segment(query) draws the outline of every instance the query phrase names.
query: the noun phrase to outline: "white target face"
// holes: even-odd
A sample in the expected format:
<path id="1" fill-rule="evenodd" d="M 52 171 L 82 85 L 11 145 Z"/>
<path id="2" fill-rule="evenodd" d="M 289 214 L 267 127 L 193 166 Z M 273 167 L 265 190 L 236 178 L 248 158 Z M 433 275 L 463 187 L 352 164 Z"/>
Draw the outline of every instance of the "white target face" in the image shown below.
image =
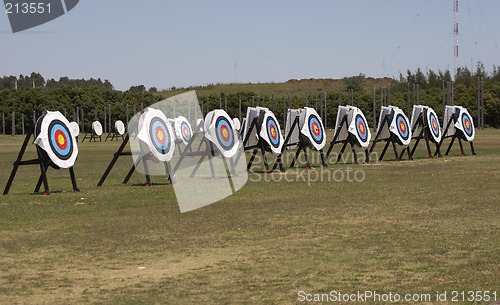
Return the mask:
<path id="1" fill-rule="evenodd" d="M 426 109 L 426 117 L 428 130 L 431 135 L 432 138 L 435 143 L 439 143 L 440 142 L 442 137 L 441 132 L 441 127 L 437 115 L 433 109 L 429 107 L 429 108 Z"/>
<path id="2" fill-rule="evenodd" d="M 174 124 L 175 133 L 178 140 L 183 142 L 183 143 L 187 145 L 191 139 L 193 134 L 192 130 L 191 125 L 188 120 L 184 117 L 180 116 L 175 119 Z"/>
<path id="3" fill-rule="evenodd" d="M 466 108 L 457 106 L 456 108 L 458 112 L 458 117 L 455 126 L 458 130 L 462 131 L 465 140 L 469 142 L 473 141 L 475 136 L 475 129 L 474 124 L 472 118 Z"/>
<path id="4" fill-rule="evenodd" d="M 57 166 L 61 168 L 69 168 L 73 166 L 78 155 L 78 149 L 76 139 L 72 134 L 69 121 L 58 111 L 54 112 L 47 111 L 47 114 L 39 118 L 36 124 L 35 131 L 35 144 L 45 151 L 50 160 Z"/>
<path id="5" fill-rule="evenodd" d="M 320 150 L 324 147 L 326 143 L 326 139 L 324 126 L 320 117 L 314 108 L 304 107 L 305 115 L 303 123 L 301 127 L 301 132 L 304 136 L 308 138 L 311 144 L 316 150 Z"/>
<path id="6" fill-rule="evenodd" d="M 137 136 L 149 149 L 152 154 L 160 161 L 170 161 L 174 153 L 175 146 L 174 141 L 174 134 L 172 128 L 163 112 L 159 110 L 151 108 L 148 108 L 142 115 L 142 124 Z"/>
<path id="7" fill-rule="evenodd" d="M 103 129 L 101 123 L 98 121 L 94 121 L 92 124 L 92 129 L 94 133 L 98 136 L 101 136 L 103 132 Z"/>
<path id="8" fill-rule="evenodd" d="M 80 128 L 78 124 L 79 123 L 74 122 L 70 122 L 70 124 L 69 125 L 71 134 L 75 137 L 78 137 L 80 133 Z"/>
<path id="9" fill-rule="evenodd" d="M 261 125 L 261 129 L 259 135 L 262 139 L 270 145 L 271 151 L 275 154 L 281 154 L 281 152 L 284 140 L 280 128 L 280 126 L 274 114 L 270 111 L 266 109 L 267 110 L 263 110 L 265 113 L 262 120 Z"/>
<path id="10" fill-rule="evenodd" d="M 241 127 L 241 124 L 239 119 L 237 118 L 233 118 L 233 124 L 236 130 L 239 131 L 240 131 Z"/>
<path id="11" fill-rule="evenodd" d="M 125 131 L 125 127 L 123 122 L 121 120 L 117 120 L 115 123 L 115 131 L 120 135 L 124 135 Z"/>
<path id="12" fill-rule="evenodd" d="M 357 141 L 357 143 L 360 147 L 367 148 L 371 140 L 371 132 L 366 119 L 363 113 L 359 108 L 350 105 L 350 111 L 352 111 L 352 116 L 349 116 L 351 120 L 349 124 L 349 133 L 353 135 Z"/>
<path id="13" fill-rule="evenodd" d="M 237 152 L 239 144 L 238 133 L 234 127 L 232 120 L 229 116 L 224 110 L 219 109 L 208 113 L 205 119 L 205 126 L 207 126 L 205 136 L 217 147 L 224 157 L 229 158 L 233 157 Z"/>
<path id="14" fill-rule="evenodd" d="M 390 127 L 390 132 L 394 134 L 397 138 L 399 143 L 404 146 L 410 145 L 412 135 L 408 118 L 406 116 L 402 110 L 396 107 L 392 107 L 393 113 L 392 121 Z"/>

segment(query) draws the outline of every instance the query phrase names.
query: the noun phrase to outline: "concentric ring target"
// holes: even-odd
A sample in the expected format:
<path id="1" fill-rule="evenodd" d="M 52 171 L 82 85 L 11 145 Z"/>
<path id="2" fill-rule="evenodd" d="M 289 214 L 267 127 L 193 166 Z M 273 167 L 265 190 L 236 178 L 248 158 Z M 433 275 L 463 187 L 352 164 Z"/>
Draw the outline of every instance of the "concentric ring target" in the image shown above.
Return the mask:
<path id="1" fill-rule="evenodd" d="M 312 113 L 309 117 L 308 122 L 308 126 L 311 136 L 312 139 L 315 143 L 320 144 L 323 142 L 324 138 L 324 133 L 321 122 L 317 116 L 313 114 Z"/>
<path id="2" fill-rule="evenodd" d="M 149 135 L 152 143 L 155 150 L 162 154 L 166 154 L 170 149 L 171 141 L 167 126 L 163 120 L 158 117 L 154 117 L 151 121 L 149 131 Z"/>
<path id="3" fill-rule="evenodd" d="M 396 119 L 396 124 L 398 133 L 401 137 L 405 141 L 409 139 L 410 132 L 409 129 L 408 123 L 404 116 L 401 114 L 397 114 Z"/>
<path id="4" fill-rule="evenodd" d="M 461 116 L 461 120 L 463 128 L 464 133 L 469 137 L 472 137 L 474 131 L 471 118 L 470 117 L 467 113 L 463 112 Z"/>
<path id="5" fill-rule="evenodd" d="M 224 150 L 231 150 L 235 144 L 235 140 L 233 130 L 231 124 L 226 117 L 222 116 L 219 116 L 216 121 L 215 127 L 216 135 L 217 140 L 221 146 Z"/>
<path id="6" fill-rule="evenodd" d="M 180 128 L 183 141 L 187 142 L 186 143 L 190 141 L 192 136 L 191 128 L 190 127 L 187 123 L 188 122 L 183 121 Z"/>
<path id="7" fill-rule="evenodd" d="M 357 114 L 355 118 L 355 121 L 356 131 L 359 137 L 359 138 L 362 142 L 366 142 L 368 138 L 368 127 L 366 122 L 364 118 L 359 114 Z"/>
<path id="8" fill-rule="evenodd" d="M 68 160 L 72 156 L 73 150 L 73 145 L 71 137 L 71 133 L 69 129 L 62 121 L 58 120 L 53 120 L 50 124 L 48 130 L 48 134 L 50 147 L 52 151 L 59 159 L 64 160 Z"/>
<path id="9" fill-rule="evenodd" d="M 431 113 L 429 117 L 429 124 L 431 132 L 432 132 L 435 137 L 439 137 L 440 133 L 440 128 L 438 120 L 435 114 L 433 113 Z"/>
<path id="10" fill-rule="evenodd" d="M 268 116 L 266 122 L 266 129 L 268 137 L 270 141 L 270 143 L 273 147 L 278 148 L 280 145 L 280 133 L 278 125 L 272 116 Z"/>

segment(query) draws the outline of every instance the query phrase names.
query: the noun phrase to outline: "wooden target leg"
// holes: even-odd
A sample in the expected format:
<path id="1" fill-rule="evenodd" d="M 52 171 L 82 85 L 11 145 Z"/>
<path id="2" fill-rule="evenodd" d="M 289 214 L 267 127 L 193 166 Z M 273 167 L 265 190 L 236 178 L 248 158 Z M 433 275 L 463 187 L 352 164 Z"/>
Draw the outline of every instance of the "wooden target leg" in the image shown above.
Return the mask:
<path id="1" fill-rule="evenodd" d="M 379 161 L 381 161 L 382 160 L 390 144 L 390 141 L 387 141 L 385 146 L 383 150 L 381 156 L 380 154 Z"/>
<path id="2" fill-rule="evenodd" d="M 431 150 L 430 146 L 430 143 L 427 137 L 425 137 L 426 144 L 428 153 L 428 159 L 432 159 L 432 157 L 433 159 Z"/>
<path id="3" fill-rule="evenodd" d="M 30 138 L 33 133 L 33 131 L 29 131 L 27 135 L 26 136 L 20 151 L 16 160 L 13 165 L 13 169 L 9 177 L 8 181 L 4 190 L 3 195 L 7 195 L 14 180 L 16 174 L 21 162 L 26 149 L 29 143 Z"/>
<path id="4" fill-rule="evenodd" d="M 365 153 L 366 163 L 370 163 L 370 154 L 368 150 L 369 149 L 365 149 Z"/>
<path id="5" fill-rule="evenodd" d="M 351 142 L 351 149 L 353 156 L 353 161 L 355 165 L 359 164 L 358 161 L 357 155 L 356 152 L 355 147 Z"/>
<path id="6" fill-rule="evenodd" d="M 252 153 L 251 157 L 248 164 L 247 165 L 247 171 L 250 171 L 252 165 L 258 151 L 257 149 L 254 149 Z"/>
<path id="7" fill-rule="evenodd" d="M 410 161 L 412 158 L 412 157 L 414 154 L 416 150 L 421 139 L 419 138 L 417 138 L 417 140 L 414 145 L 412 150 L 411 151 L 411 156 Z"/>
<path id="8" fill-rule="evenodd" d="M 197 163 L 195 167 L 190 175 L 190 177 L 194 177 L 194 176 L 203 162 L 203 161 L 207 155 L 205 154 L 203 154 L 200 159 Z"/>
<path id="9" fill-rule="evenodd" d="M 462 141 L 459 137 L 458 140 L 461 152 L 461 156 L 465 156 L 464 150 L 463 147 Z"/>
<path id="10" fill-rule="evenodd" d="M 44 187 L 44 194 L 48 195 L 49 193 L 49 188 L 46 174 L 47 168 L 44 163 L 40 160 L 40 161 L 41 179 L 42 180 Z M 35 193 L 38 193 L 39 191 L 39 187 L 37 188 L 35 188 Z"/>
<path id="11" fill-rule="evenodd" d="M 290 168 L 294 167 L 299 155 L 301 150 L 302 150 L 303 147 L 301 145 L 297 150 L 295 155 L 294 156 L 294 157 L 290 166 Z"/>
<path id="12" fill-rule="evenodd" d="M 340 163 L 341 160 L 344 152 L 346 148 L 348 143 L 346 142 L 345 141 L 340 151 L 336 161 L 337 164 Z"/>
<path id="13" fill-rule="evenodd" d="M 43 177 L 41 173 L 40 175 L 34 190 L 34 193 L 38 193 L 40 190 L 41 186 L 43 182 Z M 45 167 L 45 173 L 48 169 L 48 166 Z"/>
<path id="14" fill-rule="evenodd" d="M 312 168 L 311 167 L 309 159 L 308 152 L 306 147 L 303 148 L 306 161 L 306 168 L 308 169 Z"/>
<path id="15" fill-rule="evenodd" d="M 272 169 L 273 171 L 276 170 L 277 166 L 279 166 L 280 170 L 280 172 L 285 172 L 285 171 L 282 160 L 282 154 L 279 154 L 277 157 L 276 162 L 273 167 Z"/>
<path id="16" fill-rule="evenodd" d="M 396 161 L 400 161 L 400 160 L 397 150 L 396 145 L 394 141 L 391 141 L 395 156 L 396 160 Z"/>
<path id="17" fill-rule="evenodd" d="M 74 171 L 74 167 L 70 167 L 69 169 L 72 185 L 74 193 L 75 192 L 80 192 L 80 190 L 77 185 L 76 179 Z"/>
<path id="18" fill-rule="evenodd" d="M 448 155 L 450 151 L 452 146 L 453 146 L 454 140 L 455 142 L 456 137 L 452 137 L 452 139 L 447 150 L 445 154 L 446 156 Z"/>
<path id="19" fill-rule="evenodd" d="M 135 170 L 135 163 L 130 169 L 126 176 L 122 182 L 122 184 L 127 184 L 133 174 Z"/>
<path id="20" fill-rule="evenodd" d="M 434 154 L 434 156 L 442 157 L 442 154 L 440 150 L 440 146 L 437 142 L 436 145 L 436 150 Z"/>
<path id="21" fill-rule="evenodd" d="M 326 167 L 328 166 L 326 162 L 326 158 L 324 153 L 322 149 L 319 150 L 322 164 L 322 166 Z"/>
<path id="22" fill-rule="evenodd" d="M 267 174 L 271 173 L 270 172 L 269 167 L 265 153 L 264 147 L 262 145 L 261 150 L 261 152 L 265 168 L 266 175 Z"/>
<path id="23" fill-rule="evenodd" d="M 113 158 L 108 167 L 101 178 L 97 185 L 98 186 L 102 186 L 102 185 L 106 179 L 112 169 L 117 161 L 120 155 L 122 155 L 123 150 L 127 143 L 129 139 L 129 138 L 128 134 L 127 136 L 120 146 L 116 153 L 115 153 Z"/>
<path id="24" fill-rule="evenodd" d="M 212 158 L 215 158 L 214 149 L 212 144 L 211 141 L 209 145 L 210 149 L 210 155 L 208 155 L 208 159 L 210 167 L 212 177 L 210 178 L 214 179 L 216 178 L 215 173 L 215 169 Z"/>
<path id="25" fill-rule="evenodd" d="M 151 183 L 151 179 L 149 173 L 149 171 L 147 163 L 146 157 L 145 155 L 142 159 L 142 160 L 146 175 L 145 174 L 146 178 L 146 184 L 144 185 L 149 186 L 153 185 Z"/>
<path id="26" fill-rule="evenodd" d="M 472 155 L 476 155 L 476 153 L 474 147 L 473 142 L 470 142 L 470 146 L 472 153 Z"/>

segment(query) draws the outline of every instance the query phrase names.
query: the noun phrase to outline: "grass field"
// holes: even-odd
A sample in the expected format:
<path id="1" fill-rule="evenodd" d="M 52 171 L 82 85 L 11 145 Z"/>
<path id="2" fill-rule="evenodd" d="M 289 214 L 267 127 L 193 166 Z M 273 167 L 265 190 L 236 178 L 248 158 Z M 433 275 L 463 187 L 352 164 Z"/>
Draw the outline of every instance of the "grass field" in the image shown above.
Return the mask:
<path id="1" fill-rule="evenodd" d="M 37 179 L 37 166 L 21 167 L 9 195 L 0 197 L 0 304 L 296 304 L 299 291 L 310 293 L 328 293 L 333 290 L 348 293 L 369 290 L 385 293 L 431 294 L 433 303 L 436 291 L 447 292 L 447 301 L 438 304 L 451 304 L 451 291 L 497 291 L 497 301 L 500 297 L 500 130 L 489 129 L 477 132 L 475 144 L 478 156 L 460 157 L 456 146 L 450 157 L 424 159 L 425 148 L 421 146 L 416 160 L 399 162 L 387 161 L 366 165 L 330 165 L 324 172 L 356 170 L 365 173 L 363 182 L 318 180 L 310 184 L 295 178 L 300 170 L 287 170 L 287 180 L 271 181 L 261 174 L 250 174 L 250 180 L 242 190 L 225 200 L 192 212 L 180 214 L 171 185 L 141 186 L 145 178 L 135 173 L 129 186 L 120 183 L 132 162 L 128 158 L 121 158 L 102 188 L 95 186 L 118 146 L 118 142 L 84 143 L 79 145 L 80 153 L 75 169 L 81 193 L 72 193 L 68 171 L 49 170 L 49 184 L 54 192 L 51 196 L 31 195 Z M 23 139 L 19 136 L 0 136 L 0 187 L 4 186 Z M 314 168 L 311 173 L 320 174 L 322 169 Z M 31 144 L 29 154 L 35 154 Z"/>

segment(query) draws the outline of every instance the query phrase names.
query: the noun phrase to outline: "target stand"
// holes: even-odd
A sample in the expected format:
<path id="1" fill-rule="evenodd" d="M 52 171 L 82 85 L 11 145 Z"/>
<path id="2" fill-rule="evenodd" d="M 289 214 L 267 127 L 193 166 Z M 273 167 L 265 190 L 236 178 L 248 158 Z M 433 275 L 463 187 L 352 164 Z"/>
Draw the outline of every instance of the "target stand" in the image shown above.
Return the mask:
<path id="1" fill-rule="evenodd" d="M 414 105 L 412 115 L 411 122 L 412 140 L 416 140 L 414 145 L 409 154 L 409 159 L 412 160 L 416 150 L 421 140 L 425 140 L 425 144 L 428 154 L 428 159 L 432 159 L 433 155 L 431 151 L 431 143 L 434 143 L 436 147 L 436 152 L 440 155 L 439 143 L 441 139 L 441 134 L 440 125 L 436 114 L 433 109 L 427 106 L 418 105 Z M 404 150 L 400 156 L 401 159 L 404 152 Z"/>
<path id="2" fill-rule="evenodd" d="M 287 113 L 286 130 L 285 129 L 286 136 L 282 149 L 282 153 L 289 148 L 295 147 L 297 150 L 291 163 L 290 168 L 295 167 L 296 163 L 302 151 L 304 154 L 307 169 L 311 169 L 311 165 L 308 150 L 309 147 L 319 152 L 322 166 L 327 166 L 325 155 L 323 151 L 323 148 L 326 142 L 325 137 L 324 127 L 320 118 L 315 109 L 307 107 L 299 109 L 289 109 Z M 276 168 L 277 164 L 273 167 Z"/>
<path id="3" fill-rule="evenodd" d="M 369 151 L 370 156 L 378 142 L 387 142 L 379 158 L 379 161 L 383 160 L 388 147 L 392 144 L 396 161 L 400 161 L 406 151 L 410 159 L 411 157 L 409 146 L 412 136 L 407 117 L 405 115 L 402 110 L 394 106 L 382 106 L 380 114 L 379 122 L 376 136 Z M 405 147 L 400 155 L 395 145 L 397 144 Z"/>
<path id="4" fill-rule="evenodd" d="M 194 177 L 200 168 L 205 159 L 208 159 L 211 175 L 211 179 L 216 179 L 215 167 L 212 159 L 218 156 L 218 151 L 225 163 L 229 159 L 229 167 L 232 175 L 236 177 L 236 166 L 238 158 L 235 161 L 231 158 L 236 155 L 239 143 L 238 143 L 233 122 L 224 110 L 218 109 L 207 113 L 205 120 L 200 119 L 196 122 L 195 133 L 191 133 L 189 140 L 181 152 L 178 160 L 172 171 L 174 176 L 186 157 L 197 158 L 196 164 L 191 172 L 190 177 Z M 201 137 L 200 142 L 196 151 L 192 148 L 198 137 Z M 182 140 L 188 140 L 187 138 Z"/>
<path id="5" fill-rule="evenodd" d="M 101 123 L 98 121 L 94 121 L 92 124 L 92 130 L 84 135 L 84 138 L 82 139 L 82 143 L 87 139 L 89 139 L 89 142 L 96 142 L 98 138 L 101 143 L 102 141 L 102 135 L 103 131 Z"/>
<path id="6" fill-rule="evenodd" d="M 121 137 L 123 142 L 124 138 L 125 128 L 123 121 L 119 120 L 115 122 L 115 123 L 113 132 L 108 133 L 108 134 L 105 139 L 105 143 L 109 138 L 112 142 L 115 138 L 118 142 L 120 137 Z"/>
<path id="7" fill-rule="evenodd" d="M 281 172 L 285 171 L 282 162 L 282 150 L 283 140 L 277 120 L 274 115 L 269 109 L 262 107 L 249 107 L 247 110 L 247 114 L 245 122 L 241 129 L 244 131 L 243 142 L 243 149 L 238 155 L 235 162 L 238 163 L 241 156 L 245 151 L 252 151 L 250 159 L 247 165 L 247 171 L 250 171 L 252 164 L 260 151 L 265 168 L 265 173 L 270 174 L 271 172 L 268 161 L 266 156 L 266 152 L 270 152 L 276 154 L 276 160 L 272 170 L 274 170 L 279 166 Z"/>
<path id="8" fill-rule="evenodd" d="M 336 144 L 342 144 L 342 147 L 337 157 L 336 164 L 340 163 L 341 160 L 347 146 L 350 145 L 353 156 L 353 162 L 355 165 L 359 164 L 356 149 L 355 147 L 358 146 L 365 149 L 365 155 L 366 163 L 370 163 L 370 155 L 368 151 L 369 143 L 371 139 L 371 133 L 365 117 L 361 110 L 356 107 L 347 105 L 349 106 L 339 106 L 338 110 L 335 130 L 334 135 L 326 155 L 326 158 L 328 158 Z"/>
<path id="9" fill-rule="evenodd" d="M 26 136 L 16 160 L 13 164 L 13 168 L 3 193 L 3 195 L 7 195 L 14 181 L 17 172 L 20 166 L 31 165 L 38 165 L 40 170 L 40 176 L 33 192 L 39 194 L 42 183 L 44 187 L 43 195 L 49 195 L 50 193 L 47 176 L 47 172 L 50 166 L 55 169 L 68 168 L 74 192 L 80 192 L 76 180 L 73 166 L 78 154 L 76 143 L 75 135 L 70 132 L 69 123 L 63 115 L 59 112 L 48 112 L 37 120 L 36 125 L 30 129 Z M 35 159 L 23 160 L 24 155 L 29 144 L 32 135 L 35 137 L 36 149 L 37 156 Z"/>
<path id="10" fill-rule="evenodd" d="M 449 155 L 451 149 L 455 141 L 458 140 L 461 152 L 461 156 L 465 156 L 464 148 L 462 141 L 469 142 L 472 155 L 476 155 L 473 143 L 475 135 L 475 127 L 472 118 L 466 108 L 459 106 L 446 106 L 443 124 L 445 127 L 443 130 L 443 135 L 435 153 L 434 156 L 438 155 L 441 157 L 440 149 L 443 143 L 446 138 L 451 138 L 451 141 L 446 151 L 445 155 Z"/>

